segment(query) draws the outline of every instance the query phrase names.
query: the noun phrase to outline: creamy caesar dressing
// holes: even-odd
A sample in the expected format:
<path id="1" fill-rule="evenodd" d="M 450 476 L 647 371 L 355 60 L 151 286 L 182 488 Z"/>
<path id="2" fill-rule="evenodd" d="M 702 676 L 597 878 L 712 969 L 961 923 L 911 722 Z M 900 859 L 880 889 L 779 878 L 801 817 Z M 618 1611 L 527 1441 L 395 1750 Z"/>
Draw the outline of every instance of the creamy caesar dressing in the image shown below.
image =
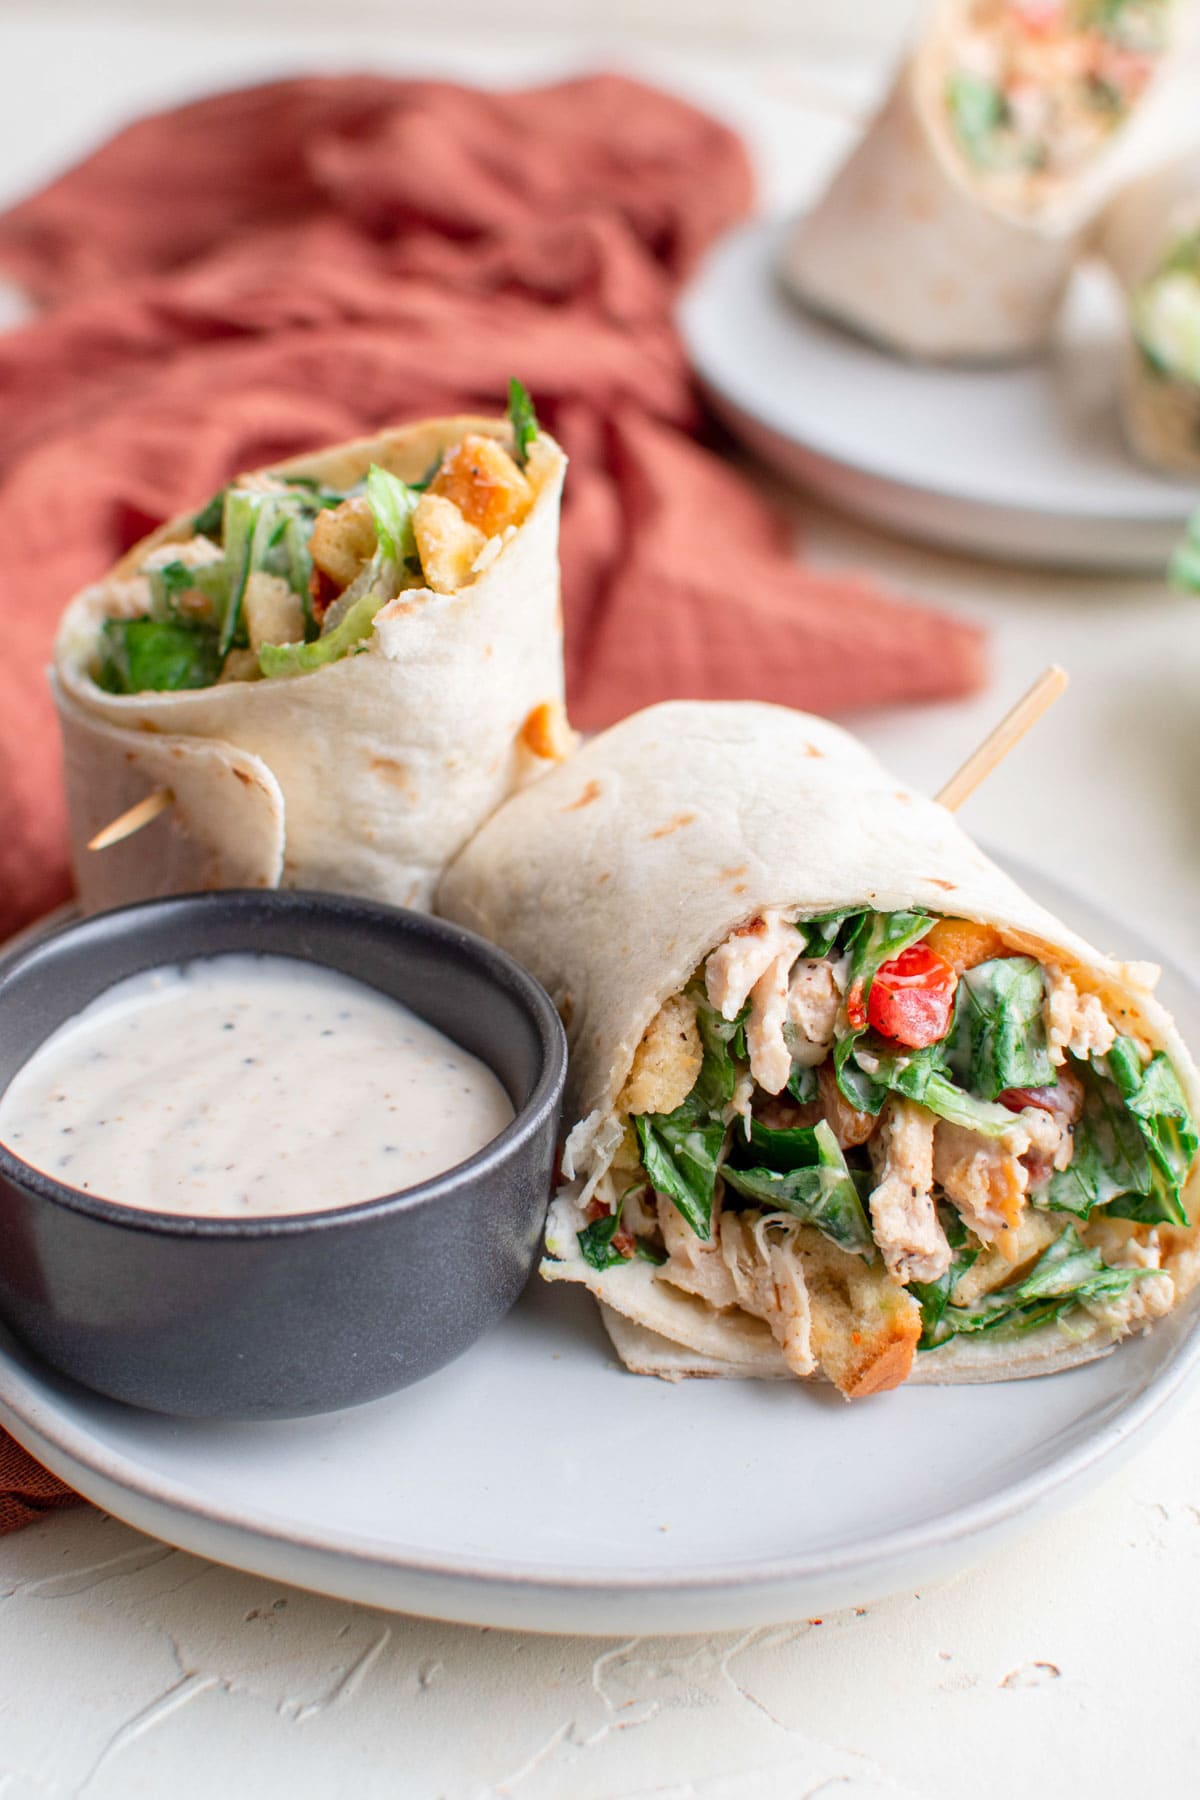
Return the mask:
<path id="1" fill-rule="evenodd" d="M 349 976 L 277 955 L 225 954 L 140 974 L 114 985 L 48 1038 L 0 1097 L 0 1139 L 25 1161 L 77 1189 L 128 1206 L 190 1216 L 240 1217 L 302 1213 L 351 1205 L 413 1186 L 465 1160 L 493 1139 L 515 1116 L 507 1094 L 491 1069 L 404 1006 Z"/>

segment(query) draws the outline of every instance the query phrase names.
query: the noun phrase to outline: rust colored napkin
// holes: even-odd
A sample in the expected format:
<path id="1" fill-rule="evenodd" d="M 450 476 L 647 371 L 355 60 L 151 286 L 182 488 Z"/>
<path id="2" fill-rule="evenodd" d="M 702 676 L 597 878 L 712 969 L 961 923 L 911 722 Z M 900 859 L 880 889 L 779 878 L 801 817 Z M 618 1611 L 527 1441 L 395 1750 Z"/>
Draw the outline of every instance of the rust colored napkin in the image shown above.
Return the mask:
<path id="1" fill-rule="evenodd" d="M 497 411 L 509 374 L 519 374 L 572 459 L 562 532 L 569 688 L 574 721 L 589 729 L 665 696 L 763 698 L 828 712 L 966 693 L 982 680 L 982 634 L 964 621 L 881 594 L 867 579 L 811 571 L 794 562 L 785 528 L 745 478 L 703 447 L 701 413 L 671 313 L 678 290 L 716 234 L 750 210 L 753 189 L 746 153 L 731 132 L 679 100 L 616 75 L 506 94 L 364 76 L 290 81 L 217 96 L 134 124 L 52 185 L 0 217 L 0 265 L 43 306 L 42 317 L 0 342 L 0 937 L 66 896 L 69 886 L 55 724 L 42 673 L 63 603 L 162 518 L 204 498 L 236 471 L 407 418 L 461 409 Z M 11 1527 L 64 1491 L 0 1445 L 0 1528 Z"/>

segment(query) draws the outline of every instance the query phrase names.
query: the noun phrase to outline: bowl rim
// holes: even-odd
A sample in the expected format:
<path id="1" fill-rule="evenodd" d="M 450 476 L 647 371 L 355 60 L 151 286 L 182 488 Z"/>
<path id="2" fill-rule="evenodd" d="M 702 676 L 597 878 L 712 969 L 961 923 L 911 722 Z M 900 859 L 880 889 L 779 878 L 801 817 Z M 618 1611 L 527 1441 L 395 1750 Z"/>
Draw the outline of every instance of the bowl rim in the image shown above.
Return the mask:
<path id="1" fill-rule="evenodd" d="M 415 1186 L 345 1205 L 297 1213 L 237 1217 L 168 1213 L 109 1200 L 74 1187 L 24 1161 L 0 1138 L 0 1179 L 28 1190 L 39 1200 L 117 1228 L 174 1238 L 251 1242 L 340 1230 L 446 1201 L 468 1182 L 500 1170 L 538 1134 L 561 1100 L 567 1073 L 567 1044 L 562 1022 L 545 988 L 508 952 L 466 928 L 435 916 L 377 901 L 314 889 L 227 889 L 156 897 L 53 924 L 45 931 L 22 935 L 16 947 L 0 954 L 0 1022 L 8 981 L 59 945 L 122 922 L 120 929 L 134 933 L 144 917 L 179 910 L 181 926 L 196 913 L 299 915 L 311 920 L 315 911 L 350 921 L 399 926 L 402 933 L 432 943 L 448 961 L 468 964 L 483 981 L 512 995 L 533 1023 L 543 1049 L 542 1066 L 529 1097 L 502 1131 L 469 1158 Z M 332 967 L 319 956 L 275 947 L 247 946 L 244 953 L 287 956 L 320 967 Z M 145 971 L 239 950 L 189 953 L 183 943 L 168 963 L 159 958 L 145 963 Z M 338 971 L 372 988 L 376 985 L 367 976 Z"/>

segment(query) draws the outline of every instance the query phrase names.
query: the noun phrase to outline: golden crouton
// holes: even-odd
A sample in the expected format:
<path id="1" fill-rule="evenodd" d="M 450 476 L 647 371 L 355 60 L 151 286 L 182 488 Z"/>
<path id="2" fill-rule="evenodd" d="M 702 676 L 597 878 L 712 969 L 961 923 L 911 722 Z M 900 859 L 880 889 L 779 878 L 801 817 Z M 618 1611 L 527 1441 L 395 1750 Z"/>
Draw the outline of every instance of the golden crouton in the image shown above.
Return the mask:
<path id="1" fill-rule="evenodd" d="M 309 551 L 316 569 L 329 579 L 339 591 L 349 586 L 373 555 L 377 546 L 377 533 L 370 506 L 365 496 L 357 496 L 346 500 L 336 507 L 319 512 L 309 538 Z"/>
<path id="2" fill-rule="evenodd" d="M 685 1100 L 694 1085 L 703 1061 L 703 1052 L 694 1003 L 682 994 L 668 999 L 648 1027 L 636 1051 L 630 1073 L 617 1100 L 617 1110 L 636 1114 L 671 1112 Z"/>
<path id="3" fill-rule="evenodd" d="M 477 528 L 486 539 L 523 520 L 533 501 L 533 491 L 528 480 L 501 444 L 489 437 L 470 434 L 446 455 L 428 492 L 452 500 L 468 523 Z"/>
<path id="4" fill-rule="evenodd" d="M 834 1245 L 814 1227 L 805 1226 L 798 1235 L 811 1311 L 811 1344 L 821 1369 L 847 1398 L 863 1397 L 899 1386 L 908 1378 L 922 1329 L 921 1310 L 915 1298 L 889 1278 L 879 1261 L 872 1265 Z"/>
<path id="5" fill-rule="evenodd" d="M 425 582 L 436 593 L 453 593 L 469 584 L 473 577 L 473 565 L 486 541 L 482 532 L 464 519 L 463 514 L 451 499 L 430 491 L 423 494 L 414 511 L 413 527 Z"/>

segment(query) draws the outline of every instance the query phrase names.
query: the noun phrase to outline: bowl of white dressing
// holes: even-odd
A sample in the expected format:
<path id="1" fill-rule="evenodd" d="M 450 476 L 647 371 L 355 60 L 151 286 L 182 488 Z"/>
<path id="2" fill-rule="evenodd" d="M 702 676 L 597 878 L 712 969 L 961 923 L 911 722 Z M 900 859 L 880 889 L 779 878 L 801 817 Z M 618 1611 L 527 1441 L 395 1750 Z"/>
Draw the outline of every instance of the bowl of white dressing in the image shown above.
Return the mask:
<path id="1" fill-rule="evenodd" d="M 68 925 L 0 962 L 0 1318 L 60 1372 L 124 1402 L 189 1417 L 287 1417 L 358 1404 L 418 1380 L 460 1354 L 511 1307 L 533 1266 L 551 1185 L 566 1057 L 562 1028 L 547 994 L 512 958 L 457 926 L 385 906 L 325 894 L 282 891 L 208 894 L 148 902 Z"/>

